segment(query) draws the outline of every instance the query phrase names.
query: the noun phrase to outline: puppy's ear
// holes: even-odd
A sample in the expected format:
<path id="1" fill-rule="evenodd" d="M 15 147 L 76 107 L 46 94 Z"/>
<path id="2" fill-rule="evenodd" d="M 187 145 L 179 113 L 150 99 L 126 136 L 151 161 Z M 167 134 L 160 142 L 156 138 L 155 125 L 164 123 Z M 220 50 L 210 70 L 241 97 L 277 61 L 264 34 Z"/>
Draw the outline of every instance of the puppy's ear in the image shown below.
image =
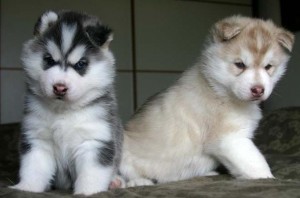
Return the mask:
<path id="1" fill-rule="evenodd" d="M 218 22 L 213 26 L 212 31 L 213 38 L 215 42 L 220 42 L 227 41 L 233 38 L 239 34 L 246 25 L 247 17 L 233 16 L 232 17 L 226 18 Z"/>
<path id="2" fill-rule="evenodd" d="M 40 16 L 38 20 L 35 25 L 34 30 L 34 36 L 38 36 L 42 34 L 58 20 L 58 14 L 52 11 L 48 11 L 46 12 Z"/>
<path id="3" fill-rule="evenodd" d="M 221 22 L 216 24 L 215 25 L 213 29 L 213 37 L 215 41 L 220 41 L 218 42 L 226 41 L 231 39 L 237 35 L 241 32 L 241 28 L 236 24 L 229 23 L 225 22 Z"/>
<path id="4" fill-rule="evenodd" d="M 282 29 L 281 28 L 278 34 L 278 41 L 281 46 L 290 52 L 292 51 L 293 46 L 295 38 L 295 36 L 290 32 L 286 30 Z"/>
<path id="5" fill-rule="evenodd" d="M 108 27 L 103 25 L 97 24 L 98 25 L 94 25 L 88 26 L 86 28 L 86 32 L 91 41 L 96 45 L 103 48 L 108 48 L 110 43 L 113 39 L 113 37 L 112 30 Z"/>

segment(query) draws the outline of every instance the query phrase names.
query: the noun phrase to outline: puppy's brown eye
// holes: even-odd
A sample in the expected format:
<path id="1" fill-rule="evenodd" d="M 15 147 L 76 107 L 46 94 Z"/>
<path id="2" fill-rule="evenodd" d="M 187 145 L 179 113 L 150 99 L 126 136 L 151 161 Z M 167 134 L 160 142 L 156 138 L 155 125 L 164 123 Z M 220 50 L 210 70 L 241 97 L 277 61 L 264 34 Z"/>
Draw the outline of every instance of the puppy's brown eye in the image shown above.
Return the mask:
<path id="1" fill-rule="evenodd" d="M 271 64 L 267 64 L 269 65 L 265 66 L 265 69 L 268 70 L 272 68 L 272 65 Z"/>
<path id="2" fill-rule="evenodd" d="M 243 69 L 246 69 L 246 65 L 242 62 L 236 62 L 235 65 L 237 68 L 245 70 Z"/>

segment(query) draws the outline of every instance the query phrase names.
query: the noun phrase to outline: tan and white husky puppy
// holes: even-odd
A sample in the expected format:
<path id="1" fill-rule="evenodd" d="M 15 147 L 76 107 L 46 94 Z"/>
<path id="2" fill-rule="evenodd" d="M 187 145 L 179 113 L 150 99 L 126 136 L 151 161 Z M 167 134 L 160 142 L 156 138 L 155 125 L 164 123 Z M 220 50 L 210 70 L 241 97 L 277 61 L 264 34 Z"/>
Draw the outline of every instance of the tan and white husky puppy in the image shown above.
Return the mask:
<path id="1" fill-rule="evenodd" d="M 120 172 L 127 182 L 127 186 L 150 185 L 155 181 L 159 183 L 186 179 L 197 176 L 203 176 L 216 174 L 215 169 L 220 163 L 224 165 L 234 177 L 246 179 L 274 178 L 264 157 L 251 140 L 262 116 L 261 111 L 258 105 L 269 97 L 276 83 L 284 73 L 294 41 L 294 35 L 288 31 L 275 25 L 271 21 L 267 21 L 240 16 L 232 16 L 219 21 L 213 26 L 208 44 L 199 60 L 194 66 L 187 70 L 175 84 L 146 103 L 127 124 L 126 128 Z"/>

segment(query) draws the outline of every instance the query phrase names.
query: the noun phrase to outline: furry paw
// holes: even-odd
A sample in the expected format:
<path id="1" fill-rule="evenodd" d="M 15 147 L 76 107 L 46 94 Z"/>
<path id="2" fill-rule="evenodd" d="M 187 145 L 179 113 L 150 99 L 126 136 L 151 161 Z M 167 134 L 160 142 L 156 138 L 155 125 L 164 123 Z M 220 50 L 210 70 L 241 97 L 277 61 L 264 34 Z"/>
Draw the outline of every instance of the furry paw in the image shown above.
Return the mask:
<path id="1" fill-rule="evenodd" d="M 79 195 L 88 196 L 105 191 L 109 190 L 108 189 L 108 186 L 101 185 L 100 183 L 96 183 L 92 184 L 87 182 L 82 185 L 78 186 L 77 184 L 77 186 L 75 185 L 74 191 L 74 195 Z"/>
<path id="2" fill-rule="evenodd" d="M 143 186 L 147 186 L 154 185 L 153 181 L 148 179 L 142 178 L 137 178 L 139 179 L 134 179 L 129 181 L 126 186 L 128 187 Z"/>
<path id="3" fill-rule="evenodd" d="M 12 186 L 7 187 L 12 189 L 24 191 L 35 192 L 44 192 L 44 189 L 41 187 L 37 185 L 32 185 L 20 183 L 19 184 Z"/>
<path id="4" fill-rule="evenodd" d="M 270 173 L 266 174 L 259 174 L 255 175 L 254 173 L 254 175 L 250 175 L 247 177 L 242 177 L 242 179 L 275 179 L 275 177 Z"/>
<path id="5" fill-rule="evenodd" d="M 88 196 L 98 193 L 105 191 L 107 190 L 103 189 L 96 189 L 92 187 L 93 188 L 81 189 L 75 189 L 74 194 L 75 195 L 81 195 Z"/>
<path id="6" fill-rule="evenodd" d="M 219 175 L 219 173 L 215 171 L 212 171 L 207 173 L 203 176 L 214 176 Z"/>

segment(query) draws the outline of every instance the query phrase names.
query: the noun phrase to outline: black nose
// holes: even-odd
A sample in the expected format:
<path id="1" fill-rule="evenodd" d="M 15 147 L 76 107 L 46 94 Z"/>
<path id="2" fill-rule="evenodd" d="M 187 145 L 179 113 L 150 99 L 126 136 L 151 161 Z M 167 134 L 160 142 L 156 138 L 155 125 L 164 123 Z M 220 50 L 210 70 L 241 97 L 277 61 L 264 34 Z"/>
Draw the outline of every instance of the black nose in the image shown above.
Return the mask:
<path id="1" fill-rule="evenodd" d="M 66 94 L 68 89 L 66 85 L 61 83 L 56 83 L 58 84 L 53 85 L 53 93 L 56 95 L 61 97 L 65 95 Z"/>
<path id="2" fill-rule="evenodd" d="M 260 86 L 255 86 L 251 88 L 251 92 L 253 97 L 261 97 L 264 93 L 264 87 Z"/>

